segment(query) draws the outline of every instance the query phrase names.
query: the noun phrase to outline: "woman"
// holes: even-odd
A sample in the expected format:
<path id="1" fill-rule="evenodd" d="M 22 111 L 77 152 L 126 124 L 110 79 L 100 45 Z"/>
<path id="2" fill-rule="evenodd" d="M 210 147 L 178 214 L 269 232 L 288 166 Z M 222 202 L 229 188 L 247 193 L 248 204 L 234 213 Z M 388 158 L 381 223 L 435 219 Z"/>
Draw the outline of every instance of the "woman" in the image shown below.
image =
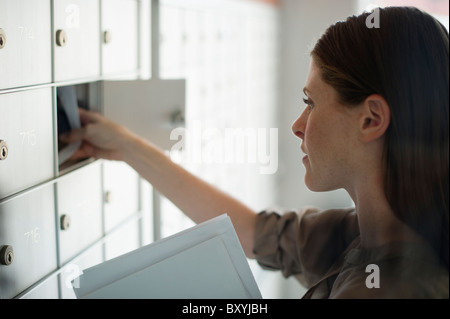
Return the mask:
<path id="1" fill-rule="evenodd" d="M 312 50 L 310 72 L 304 89 L 306 108 L 292 126 L 293 133 L 302 140 L 303 162 L 306 169 L 305 183 L 312 191 L 325 191 L 344 188 L 353 199 L 356 208 L 324 211 L 313 209 L 285 212 L 265 211 L 257 214 L 244 205 L 176 165 L 158 149 L 126 129 L 97 114 L 79 110 L 84 127 L 67 136 L 66 141 L 85 140 L 81 153 L 94 157 L 125 161 L 197 223 L 226 212 L 231 218 L 247 256 L 258 260 L 263 267 L 282 270 L 285 276 L 296 275 L 309 289 L 304 298 L 449 298 L 448 238 L 449 230 L 448 207 L 448 165 L 449 52 L 448 33 L 442 25 L 429 15 L 415 8 L 398 7 L 379 10 L 379 28 L 368 28 L 365 23 L 369 13 L 351 17 L 328 28 Z"/>

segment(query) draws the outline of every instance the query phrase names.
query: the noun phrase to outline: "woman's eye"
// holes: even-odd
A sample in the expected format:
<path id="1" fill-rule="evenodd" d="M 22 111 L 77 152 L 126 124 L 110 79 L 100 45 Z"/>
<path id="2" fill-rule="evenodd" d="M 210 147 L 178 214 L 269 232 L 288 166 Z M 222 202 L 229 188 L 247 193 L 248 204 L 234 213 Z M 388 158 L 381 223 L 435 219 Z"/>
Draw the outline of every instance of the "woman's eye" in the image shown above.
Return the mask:
<path id="1" fill-rule="evenodd" d="M 308 107 L 310 111 L 313 107 L 314 106 L 311 100 L 304 98 L 303 97 L 303 101 Z"/>

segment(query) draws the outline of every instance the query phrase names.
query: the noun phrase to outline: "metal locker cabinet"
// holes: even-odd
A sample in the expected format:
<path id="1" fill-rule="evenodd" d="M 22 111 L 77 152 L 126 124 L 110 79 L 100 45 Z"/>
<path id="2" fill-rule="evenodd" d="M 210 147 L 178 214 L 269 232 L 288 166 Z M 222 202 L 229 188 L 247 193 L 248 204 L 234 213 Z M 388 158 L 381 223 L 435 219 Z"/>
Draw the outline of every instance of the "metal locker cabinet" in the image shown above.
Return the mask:
<path id="1" fill-rule="evenodd" d="M 102 237 L 102 215 L 101 172 L 99 162 L 95 162 L 72 172 L 62 177 L 57 183 L 57 213 L 59 241 L 59 249 L 60 263 L 64 264 Z"/>
<path id="2" fill-rule="evenodd" d="M 54 23 L 53 30 L 54 44 L 53 42 L 54 62 L 54 82 L 87 78 L 98 77 L 100 72 L 100 45 L 99 0 L 53 0 L 53 19 Z"/>
<path id="3" fill-rule="evenodd" d="M 119 75 L 132 76 L 138 74 L 138 25 L 139 21 L 138 16 L 138 2 L 135 0 L 103 0 L 101 3 L 101 22 L 102 26 L 101 30 L 102 40 L 102 74 L 107 76 L 114 75 Z"/>
<path id="4" fill-rule="evenodd" d="M 18 87 L 51 82 L 51 33 L 50 0 L 0 0 L 0 89 Z"/>
<path id="5" fill-rule="evenodd" d="M 53 185 L 48 185 L 18 197 L 10 201 L 0 204 L 0 298 L 12 298 L 52 271 L 57 268 L 54 199 L 54 190 Z"/>
<path id="6" fill-rule="evenodd" d="M 0 116 L 2 123 L 0 127 L 0 198 L 7 196 L 44 181 L 51 179 L 54 175 L 53 171 L 54 167 L 53 143 L 52 88 L 43 88 L 5 94 L 0 94 Z"/>

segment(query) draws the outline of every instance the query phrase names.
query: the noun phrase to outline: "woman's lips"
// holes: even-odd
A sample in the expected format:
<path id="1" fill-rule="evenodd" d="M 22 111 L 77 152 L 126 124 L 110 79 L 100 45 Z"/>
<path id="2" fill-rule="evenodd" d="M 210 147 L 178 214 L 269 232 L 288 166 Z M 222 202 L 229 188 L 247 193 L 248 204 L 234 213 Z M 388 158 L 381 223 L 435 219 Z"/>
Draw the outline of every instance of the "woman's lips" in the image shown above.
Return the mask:
<path id="1" fill-rule="evenodd" d="M 306 155 L 302 158 L 302 162 L 305 163 L 307 160 L 308 162 L 308 155 Z"/>
<path id="2" fill-rule="evenodd" d="M 308 156 L 306 151 L 303 146 L 303 145 L 300 146 L 301 150 L 305 155 L 302 159 L 303 163 L 304 162 L 308 160 Z"/>

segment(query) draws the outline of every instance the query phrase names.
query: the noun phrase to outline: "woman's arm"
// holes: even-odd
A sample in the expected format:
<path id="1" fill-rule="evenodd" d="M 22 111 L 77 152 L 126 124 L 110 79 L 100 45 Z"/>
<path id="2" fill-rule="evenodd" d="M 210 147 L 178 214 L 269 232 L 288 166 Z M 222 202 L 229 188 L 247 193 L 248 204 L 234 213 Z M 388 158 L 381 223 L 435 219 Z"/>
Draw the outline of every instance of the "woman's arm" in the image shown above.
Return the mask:
<path id="1" fill-rule="evenodd" d="M 112 122 L 98 114 L 80 109 L 80 116 L 83 127 L 72 132 L 63 139 L 68 142 L 79 140 L 85 141 L 77 156 L 89 156 L 114 160 L 121 160 L 126 162 L 189 217 L 195 222 L 199 223 L 225 213 L 230 216 L 243 248 L 248 258 L 253 258 L 254 231 L 256 220 L 256 213 L 240 202 L 213 186 L 192 174 L 178 164 L 172 162 L 170 158 L 155 146 L 116 123 Z"/>

